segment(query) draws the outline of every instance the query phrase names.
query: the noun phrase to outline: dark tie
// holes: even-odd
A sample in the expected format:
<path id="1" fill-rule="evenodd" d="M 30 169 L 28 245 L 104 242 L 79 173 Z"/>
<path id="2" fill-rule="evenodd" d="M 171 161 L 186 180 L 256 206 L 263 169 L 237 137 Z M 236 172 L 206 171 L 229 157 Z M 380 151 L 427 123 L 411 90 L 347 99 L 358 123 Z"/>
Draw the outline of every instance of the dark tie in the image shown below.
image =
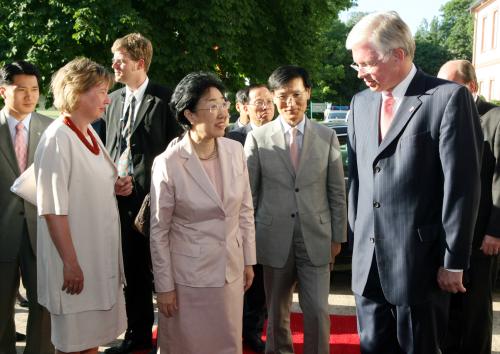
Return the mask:
<path id="1" fill-rule="evenodd" d="M 132 161 L 130 145 L 131 139 L 132 129 L 134 121 L 134 115 L 136 99 L 133 95 L 128 109 L 128 111 L 122 124 L 123 128 L 121 132 L 122 136 L 120 149 L 121 153 L 119 158 L 117 167 L 118 171 L 118 175 L 122 177 L 133 173 L 132 168 Z"/>

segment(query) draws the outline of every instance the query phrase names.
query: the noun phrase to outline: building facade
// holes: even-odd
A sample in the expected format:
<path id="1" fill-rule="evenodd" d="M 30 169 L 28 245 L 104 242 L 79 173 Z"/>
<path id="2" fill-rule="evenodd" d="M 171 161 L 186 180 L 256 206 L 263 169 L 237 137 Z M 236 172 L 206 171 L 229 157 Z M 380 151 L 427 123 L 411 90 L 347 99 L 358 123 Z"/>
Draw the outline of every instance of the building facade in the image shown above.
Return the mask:
<path id="1" fill-rule="evenodd" d="M 493 100 L 500 101 L 500 4 L 500 0 L 479 0 L 470 8 L 474 19 L 473 64 L 476 70 L 479 87 L 479 94 L 489 101 Z"/>

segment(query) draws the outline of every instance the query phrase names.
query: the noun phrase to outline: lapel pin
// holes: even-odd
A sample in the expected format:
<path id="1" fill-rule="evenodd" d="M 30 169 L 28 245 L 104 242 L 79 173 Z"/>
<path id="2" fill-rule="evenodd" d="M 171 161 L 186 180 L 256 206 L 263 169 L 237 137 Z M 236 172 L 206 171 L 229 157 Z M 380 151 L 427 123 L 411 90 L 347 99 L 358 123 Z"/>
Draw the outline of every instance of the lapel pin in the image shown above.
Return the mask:
<path id="1" fill-rule="evenodd" d="M 409 112 L 413 112 L 415 108 L 413 105 L 409 110 Z"/>

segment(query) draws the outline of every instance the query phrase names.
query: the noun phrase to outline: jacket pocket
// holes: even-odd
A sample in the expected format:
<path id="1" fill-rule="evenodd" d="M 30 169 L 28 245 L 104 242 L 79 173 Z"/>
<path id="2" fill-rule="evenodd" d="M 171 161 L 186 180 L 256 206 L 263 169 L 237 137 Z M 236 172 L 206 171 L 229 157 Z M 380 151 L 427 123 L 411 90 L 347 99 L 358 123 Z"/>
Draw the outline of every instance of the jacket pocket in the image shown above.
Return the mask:
<path id="1" fill-rule="evenodd" d="M 258 215 L 260 216 L 256 216 L 255 221 L 257 223 L 263 224 L 269 226 L 271 225 L 273 220 L 272 216 L 266 215 Z"/>
<path id="2" fill-rule="evenodd" d="M 199 245 L 193 244 L 180 240 L 174 239 L 176 240 L 171 240 L 171 252 L 177 254 L 192 257 L 199 257 L 201 252 L 201 246 Z"/>
<path id="3" fill-rule="evenodd" d="M 417 233 L 420 241 L 423 242 L 434 242 L 442 232 L 442 228 L 441 225 L 435 224 L 431 225 L 425 225 L 418 228 L 417 229 Z"/>

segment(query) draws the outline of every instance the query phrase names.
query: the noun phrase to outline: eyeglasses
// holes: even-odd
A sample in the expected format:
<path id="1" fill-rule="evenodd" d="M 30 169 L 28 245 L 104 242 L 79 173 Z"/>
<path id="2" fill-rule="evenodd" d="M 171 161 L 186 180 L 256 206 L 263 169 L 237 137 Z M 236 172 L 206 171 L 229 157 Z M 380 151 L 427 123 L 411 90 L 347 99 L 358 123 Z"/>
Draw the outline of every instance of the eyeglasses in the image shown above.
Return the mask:
<path id="1" fill-rule="evenodd" d="M 252 105 L 259 109 L 263 109 L 274 106 L 273 105 L 273 101 L 271 100 L 258 100 L 253 103 L 248 103 L 248 105 Z"/>
<path id="2" fill-rule="evenodd" d="M 376 67 L 380 64 L 386 61 L 387 55 L 384 55 L 381 59 L 371 62 L 360 64 L 352 63 L 350 66 L 351 68 L 360 73 L 371 74 Z"/>
<path id="3" fill-rule="evenodd" d="M 230 107 L 231 103 L 229 101 L 225 101 L 221 103 L 213 103 L 207 108 L 197 108 L 196 111 L 203 110 L 209 110 L 211 114 L 212 113 L 216 113 L 223 110 L 228 110 Z"/>
<path id="4" fill-rule="evenodd" d="M 297 92 L 287 95 L 279 95 L 276 97 L 280 102 L 281 103 L 288 103 L 290 99 L 294 99 L 292 100 L 296 103 L 302 102 L 304 98 L 304 92 L 306 91 L 300 91 L 302 92 Z"/>

